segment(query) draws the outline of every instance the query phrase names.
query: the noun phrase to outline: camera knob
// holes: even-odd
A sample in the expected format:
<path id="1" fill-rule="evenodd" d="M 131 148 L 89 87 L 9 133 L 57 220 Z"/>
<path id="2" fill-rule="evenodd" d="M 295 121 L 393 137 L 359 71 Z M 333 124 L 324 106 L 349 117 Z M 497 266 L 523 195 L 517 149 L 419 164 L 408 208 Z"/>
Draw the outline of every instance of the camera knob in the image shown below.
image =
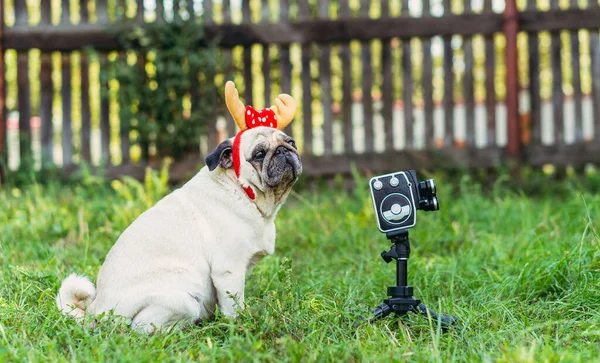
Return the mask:
<path id="1" fill-rule="evenodd" d="M 373 184 L 374 189 L 377 190 L 381 190 L 383 188 L 383 184 L 380 180 L 376 180 Z"/>
<path id="2" fill-rule="evenodd" d="M 399 204 L 393 204 L 391 207 L 391 212 L 395 215 L 399 215 L 402 210 L 402 206 Z"/>
<path id="3" fill-rule="evenodd" d="M 390 185 L 393 187 L 395 187 L 399 185 L 399 179 L 395 176 L 390 179 Z"/>

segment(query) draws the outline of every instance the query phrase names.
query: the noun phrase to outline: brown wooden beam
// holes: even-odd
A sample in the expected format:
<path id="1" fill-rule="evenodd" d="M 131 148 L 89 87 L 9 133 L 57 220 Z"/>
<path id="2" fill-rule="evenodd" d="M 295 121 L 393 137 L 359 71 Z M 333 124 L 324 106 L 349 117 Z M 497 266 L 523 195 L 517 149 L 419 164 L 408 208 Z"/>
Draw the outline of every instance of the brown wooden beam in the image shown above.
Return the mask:
<path id="1" fill-rule="evenodd" d="M 314 20 L 291 23 L 270 23 L 206 25 L 207 41 L 218 43 L 221 47 L 246 46 L 258 43 L 263 44 L 324 43 L 347 42 L 351 40 L 364 40 L 393 38 L 428 37 L 439 35 L 461 35 L 490 34 L 502 31 L 502 14 L 471 14 L 414 18 L 407 17 L 376 19 L 357 18 L 334 20 Z M 109 28 L 100 24 L 82 24 L 75 26 L 68 25 L 52 26 L 17 26 L 5 29 L 5 46 L 10 49 L 25 50 L 35 48 L 45 51 L 68 51 L 90 46 L 100 50 L 119 50 L 120 46 L 116 38 L 116 27 Z"/>
<path id="2" fill-rule="evenodd" d="M 559 30 L 596 29 L 600 28 L 600 8 L 588 8 L 582 9 L 573 8 L 565 10 L 555 9 L 547 11 L 526 11 L 519 13 L 518 17 L 519 21 L 519 31 L 533 32 Z"/>
<path id="3" fill-rule="evenodd" d="M 381 153 L 375 153 L 348 155 L 302 156 L 304 175 L 309 177 L 342 174 L 349 175 L 355 166 L 358 170 L 376 173 L 383 173 L 403 169 L 424 169 L 470 167 L 482 168 L 495 166 L 503 162 L 504 154 L 502 148 L 488 148 L 484 149 L 468 148 L 458 149 L 454 147 L 434 150 L 410 150 Z M 174 162 L 170 167 L 169 172 L 171 182 L 178 183 L 186 181 L 199 171 L 204 164 L 203 158 L 191 158 L 186 160 Z M 144 178 L 147 166 L 157 170 L 160 166 L 154 163 L 143 163 L 136 165 L 128 164 L 108 167 L 105 171 L 105 178 L 114 179 L 127 175 L 140 180 Z M 73 174 L 78 172 L 79 166 L 71 165 L 63 169 L 66 174 Z"/>
<path id="4" fill-rule="evenodd" d="M 502 14 L 489 13 L 477 14 L 472 13 L 439 17 L 426 16 L 419 18 L 404 17 L 375 19 L 363 18 L 356 18 L 333 20 L 313 20 L 290 23 L 227 24 L 206 26 L 207 40 L 216 42 L 223 47 L 256 44 L 325 43 L 346 42 L 353 40 L 363 40 L 392 38 L 429 37 L 437 35 L 460 35 L 491 34 L 502 31 Z M 22 25 L 4 29 L 4 49 L 26 50 L 36 48 L 45 51 L 69 51 L 91 46 L 99 50 L 119 50 L 120 46 L 115 35 L 115 26 L 110 27 L 100 24 L 83 24 L 79 25 L 62 25 L 58 26 L 42 25 L 33 27 Z M 553 10 L 543 12 L 530 10 L 518 13 L 519 31 L 533 32 L 553 30 L 596 29 L 600 27 L 600 8 Z"/>
<path id="5" fill-rule="evenodd" d="M 504 157 L 504 151 L 500 148 L 488 148 L 484 149 L 470 148 L 457 148 L 449 147 L 440 149 L 428 150 L 406 150 L 381 153 L 375 153 L 348 155 L 316 156 L 302 158 L 305 173 L 309 176 L 316 176 L 342 174 L 349 174 L 355 166 L 360 171 L 369 171 L 375 173 L 391 172 L 395 170 L 420 169 L 475 167 L 479 168 L 495 166 L 502 162 Z"/>
<path id="6" fill-rule="evenodd" d="M 545 164 L 551 164 L 561 166 L 581 166 L 590 163 L 600 164 L 600 144 L 596 143 L 585 143 L 581 142 L 576 144 L 556 145 L 531 145 L 525 149 L 525 155 L 529 164 L 533 166 L 541 166 Z"/>

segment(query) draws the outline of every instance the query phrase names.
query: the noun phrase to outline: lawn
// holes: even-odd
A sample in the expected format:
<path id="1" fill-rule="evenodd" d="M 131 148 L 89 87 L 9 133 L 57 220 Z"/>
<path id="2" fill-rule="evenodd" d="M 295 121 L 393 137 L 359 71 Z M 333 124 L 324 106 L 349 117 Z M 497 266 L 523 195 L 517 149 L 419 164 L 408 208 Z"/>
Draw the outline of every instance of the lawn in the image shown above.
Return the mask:
<path id="1" fill-rule="evenodd" d="M 467 176 L 437 176 L 441 211 L 419 214 L 419 224 L 411 231 L 412 253 L 409 268 L 409 283 L 415 287 L 415 294 L 434 309 L 459 316 L 459 327 L 443 335 L 436 322 L 414 315 L 400 320 L 392 317 L 354 329 L 352 324 L 385 297 L 386 287 L 394 282 L 394 265 L 384 263 L 378 254 L 390 245 L 376 227 L 366 178 L 357 180 L 360 189 L 347 193 L 324 187 L 313 190 L 298 188 L 279 214 L 276 253 L 263 260 L 250 275 L 246 289 L 248 310 L 235 322 L 221 317 L 202 326 L 145 336 L 131 332 L 127 327 L 108 322 L 90 331 L 58 313 L 54 298 L 63 277 L 74 271 L 95 278 L 106 253 L 128 223 L 170 190 L 157 174 L 140 183 L 132 181 L 107 183 L 89 177 L 75 184 L 36 184 L 20 187 L 3 187 L 0 191 L 0 361 L 178 361 L 201 360 L 234 361 L 551 361 L 600 361 L 600 237 L 597 231 L 600 213 L 600 175 L 558 181 L 543 178 L 520 189 L 504 176 L 491 185 L 480 185 Z M 537 190 L 533 196 L 521 190 Z"/>

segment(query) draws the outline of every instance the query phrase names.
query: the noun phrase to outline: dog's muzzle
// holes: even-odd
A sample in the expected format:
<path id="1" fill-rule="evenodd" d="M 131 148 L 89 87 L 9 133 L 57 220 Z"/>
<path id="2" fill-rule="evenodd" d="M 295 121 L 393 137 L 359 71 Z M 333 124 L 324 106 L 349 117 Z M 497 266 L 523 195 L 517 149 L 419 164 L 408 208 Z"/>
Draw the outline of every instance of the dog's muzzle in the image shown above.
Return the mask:
<path id="1" fill-rule="evenodd" d="M 297 152 L 284 146 L 279 146 L 274 153 L 267 171 L 267 184 L 271 187 L 275 187 L 283 181 L 293 181 L 295 182 L 302 172 L 302 164 L 299 156 Z"/>

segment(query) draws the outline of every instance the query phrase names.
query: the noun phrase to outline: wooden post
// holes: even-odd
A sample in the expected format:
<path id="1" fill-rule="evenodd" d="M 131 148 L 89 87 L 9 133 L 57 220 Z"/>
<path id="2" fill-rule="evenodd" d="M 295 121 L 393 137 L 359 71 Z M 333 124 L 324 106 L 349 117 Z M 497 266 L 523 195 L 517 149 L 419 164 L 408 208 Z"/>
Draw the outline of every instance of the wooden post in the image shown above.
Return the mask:
<path id="1" fill-rule="evenodd" d="M 443 66 L 444 72 L 444 94 L 443 98 L 444 118 L 445 127 L 444 128 L 444 147 L 451 147 L 455 141 L 454 128 L 454 108 L 455 104 L 454 97 L 454 74 L 453 70 L 454 66 L 454 58 L 450 35 L 443 36 L 443 56 L 444 62 Z M 443 0 L 444 12 L 444 16 L 452 16 L 452 7 L 451 0 Z"/>
<path id="2" fill-rule="evenodd" d="M 508 142 L 506 150 L 509 157 L 517 159 L 521 156 L 521 149 L 520 124 L 518 106 L 518 59 L 517 44 L 518 22 L 518 14 L 516 4 L 516 0 L 507 0 L 504 14 L 503 31 L 506 38 L 505 60 L 507 72 L 506 75 L 506 87 L 507 91 L 506 98 L 508 134 Z"/>

